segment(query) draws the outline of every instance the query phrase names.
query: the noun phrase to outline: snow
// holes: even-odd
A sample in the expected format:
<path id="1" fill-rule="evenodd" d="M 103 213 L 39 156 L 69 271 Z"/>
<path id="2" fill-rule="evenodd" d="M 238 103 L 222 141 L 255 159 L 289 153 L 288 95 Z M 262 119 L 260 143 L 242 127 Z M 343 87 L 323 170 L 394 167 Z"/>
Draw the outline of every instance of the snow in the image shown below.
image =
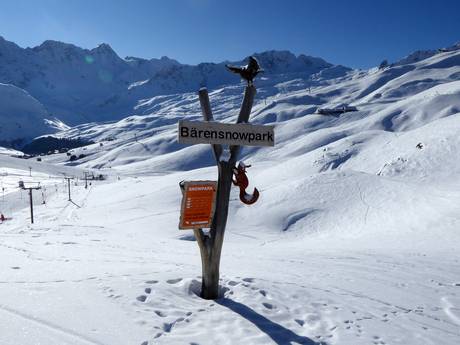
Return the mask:
<path id="1" fill-rule="evenodd" d="M 22 152 L 12 149 L 8 148 L 0 147 L 0 155 L 13 156 L 22 156 L 23 154 Z"/>
<path id="2" fill-rule="evenodd" d="M 94 140 L 95 144 L 71 150 L 86 157 L 70 163 L 66 154 L 45 155 L 42 162 L 0 155 L 0 182 L 7 188 L 0 202 L 0 210 L 8 219 L 0 225 L 0 344 L 102 344 L 106 345 L 197 344 L 405 344 L 458 344 L 460 340 L 460 259 L 457 252 L 460 242 L 460 189 L 459 136 L 460 120 L 458 48 L 434 54 L 420 54 L 383 70 L 351 71 L 333 66 L 308 76 L 272 74 L 256 80 L 258 92 L 251 118 L 254 123 L 275 125 L 275 148 L 245 148 L 242 153 L 250 183 L 248 190 L 259 189 L 260 199 L 250 207 L 239 202 L 239 190 L 233 187 L 221 263 L 221 298 L 210 302 L 199 297 L 201 266 L 199 251 L 191 231 L 178 231 L 181 180 L 216 180 L 217 172 L 209 145 L 182 146 L 176 143 L 178 119 L 200 120 L 200 108 L 196 92 L 177 92 L 138 99 L 133 115 L 118 121 L 83 124 L 57 134 Z M 209 89 L 211 104 L 216 121 L 234 122 L 240 106 L 243 88 L 239 83 Z M 30 224 L 28 197 L 16 187 L 19 179 L 46 187 L 46 195 L 34 193 L 35 224 Z M 334 108 L 342 103 L 357 107 L 357 111 L 333 116 L 315 115 L 317 107 Z M 106 181 L 93 181 L 87 190 L 82 180 L 84 168 L 109 176 Z M 79 177 L 71 184 L 72 199 L 69 203 L 63 175 Z"/>
<path id="3" fill-rule="evenodd" d="M 53 122 L 52 118 L 40 102 L 35 99 L 25 91 L 13 85 L 0 83 L 0 142 L 7 143 L 19 140 L 25 142 L 43 134 L 55 131 L 54 126 L 50 125 Z M 60 127 L 61 130 L 66 128 Z"/>
<path id="4" fill-rule="evenodd" d="M 0 83 L 12 84 L 26 91 L 42 103 L 46 110 L 64 124 L 71 126 L 96 121 L 108 121 L 119 120 L 132 114 L 139 100 L 154 96 L 195 91 L 198 87 L 206 86 L 212 88 L 239 82 L 239 78 L 227 72 L 224 63 L 202 63 L 196 66 L 181 64 L 175 60 L 166 57 L 148 60 L 134 57 L 120 58 L 108 44 L 104 43 L 93 49 L 84 49 L 71 44 L 49 40 L 33 48 L 22 48 L 0 36 Z M 292 75 L 308 76 L 333 66 L 322 59 L 301 55 L 297 56 L 287 51 L 270 51 L 254 55 L 266 66 L 266 75 L 284 75 L 285 79 L 293 79 Z M 231 64 L 242 65 L 245 61 L 238 61 Z M 0 125 L 3 117 L 0 113 Z"/>
<path id="5" fill-rule="evenodd" d="M 457 252 L 459 218 L 453 207 L 445 209 L 447 201 L 460 201 L 459 188 L 449 194 L 431 195 L 418 186 L 410 186 L 390 180 L 350 173 L 339 178 L 333 173 L 322 174 L 312 179 L 306 178 L 299 189 L 299 182 L 275 185 L 270 181 L 265 182 L 266 169 L 253 167 L 248 172 L 262 190 L 261 199 L 253 206 L 246 207 L 239 202 L 236 189 L 232 197 L 230 217 L 221 266 L 224 299 L 207 301 L 198 298 L 200 267 L 198 247 L 187 232 L 177 230 L 180 194 L 178 180 L 194 178 L 211 178 L 216 175 L 213 168 L 155 176 L 113 178 L 105 183 L 95 183 L 86 191 L 81 184 L 73 189 L 74 204 L 68 203 L 64 184 L 44 205 L 36 205 L 36 224 L 27 225 L 28 209 L 23 207 L 13 212 L 13 219 L 2 224 L 2 283 L 0 311 L 1 325 L 8 325 L 8 331 L 0 333 L 1 343 L 37 344 L 37 339 L 46 344 L 160 344 L 234 344 L 242 341 L 250 344 L 286 343 L 290 339 L 298 343 L 359 344 L 379 343 L 398 344 L 437 344 L 440 338 L 444 344 L 456 344 L 458 340 L 458 259 Z M 426 222 L 436 220 L 450 212 L 451 229 L 444 224 L 441 238 L 438 229 L 420 227 Z M 423 212 L 400 208 L 415 201 L 424 208 Z M 420 200 L 420 195 L 432 196 L 427 200 Z M 308 190 L 308 204 L 303 196 Z M 281 216 L 287 210 L 291 217 Z M 334 218 L 321 216 L 326 212 Z"/>

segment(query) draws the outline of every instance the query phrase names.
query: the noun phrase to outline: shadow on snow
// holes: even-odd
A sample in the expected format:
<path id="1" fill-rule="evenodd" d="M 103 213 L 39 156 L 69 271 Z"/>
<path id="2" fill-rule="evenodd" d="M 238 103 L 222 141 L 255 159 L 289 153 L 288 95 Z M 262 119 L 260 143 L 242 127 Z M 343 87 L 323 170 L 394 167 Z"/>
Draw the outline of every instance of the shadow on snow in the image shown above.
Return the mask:
<path id="1" fill-rule="evenodd" d="M 228 298 L 222 298 L 215 301 L 217 303 L 233 311 L 252 323 L 263 332 L 267 334 L 276 344 L 281 345 L 291 344 L 314 345 L 328 345 L 324 342 L 318 343 L 307 337 L 300 336 L 288 329 L 268 319 L 247 306 Z"/>

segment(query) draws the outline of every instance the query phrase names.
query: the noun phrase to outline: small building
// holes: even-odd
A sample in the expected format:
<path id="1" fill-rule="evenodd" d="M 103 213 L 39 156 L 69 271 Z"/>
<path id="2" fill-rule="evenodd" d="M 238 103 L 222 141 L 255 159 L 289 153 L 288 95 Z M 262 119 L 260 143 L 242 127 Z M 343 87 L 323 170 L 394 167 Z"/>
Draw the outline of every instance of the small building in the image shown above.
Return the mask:
<path id="1" fill-rule="evenodd" d="M 317 113 L 323 115 L 339 115 L 347 112 L 351 112 L 359 110 L 354 106 L 350 106 L 345 104 L 334 108 L 319 108 L 317 109 Z"/>

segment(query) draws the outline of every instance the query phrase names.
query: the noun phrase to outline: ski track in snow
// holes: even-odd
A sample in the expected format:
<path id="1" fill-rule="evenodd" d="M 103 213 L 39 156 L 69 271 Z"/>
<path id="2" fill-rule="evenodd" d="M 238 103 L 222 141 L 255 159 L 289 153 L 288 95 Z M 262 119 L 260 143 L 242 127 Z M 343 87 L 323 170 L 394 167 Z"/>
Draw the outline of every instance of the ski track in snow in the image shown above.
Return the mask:
<path id="1" fill-rule="evenodd" d="M 87 326 L 74 327 L 55 319 L 48 321 L 47 315 L 39 308 L 40 300 L 28 300 L 30 310 L 39 309 L 28 314 L 10 304 L 2 303 L 1 312 L 33 324 L 54 339 L 61 336 L 65 344 L 181 344 L 185 343 L 208 344 L 231 344 L 243 340 L 256 344 L 282 344 L 288 341 L 301 344 L 407 344 L 423 338 L 426 344 L 436 344 L 436 339 L 443 338 L 446 344 L 455 344 L 459 338 L 457 309 L 454 304 L 457 288 L 455 284 L 455 261 L 450 257 L 451 266 L 442 267 L 437 255 L 408 255 L 353 250 L 346 254 L 337 254 L 330 247 L 327 254 L 312 248 L 306 252 L 291 241 L 283 242 L 280 237 L 259 247 L 265 239 L 230 227 L 223 255 L 222 280 L 222 300 L 205 301 L 198 297 L 200 265 L 196 243 L 173 237 L 175 233 L 141 232 L 141 224 L 151 224 L 148 218 L 136 217 L 137 209 L 121 214 L 113 200 L 110 209 L 102 202 L 107 191 L 131 183 L 112 181 L 95 186 L 89 191 L 75 187 L 74 200 L 87 205 L 79 209 L 62 197 L 51 197 L 46 206 L 37 207 L 37 224 L 28 227 L 26 232 L 15 224 L 2 224 L 2 240 L 0 255 L 11 254 L 6 263 L 9 278 L 0 282 L 3 287 L 25 289 L 40 294 L 50 290 L 58 296 L 72 286 L 78 300 L 69 299 L 49 308 L 59 310 L 63 304 L 70 308 L 81 298 L 100 304 L 104 299 L 142 330 L 136 335 L 126 335 L 113 343 L 105 340 L 104 331 L 95 336 L 88 335 Z M 177 214 L 167 208 L 155 213 L 161 227 L 162 219 L 175 219 Z M 357 183 L 358 198 L 365 208 L 370 207 L 364 193 L 364 187 Z M 287 231 L 288 237 L 292 227 L 310 214 L 294 214 Z M 145 187 L 131 190 L 124 198 L 131 199 Z M 27 215 L 27 208 L 16 211 L 15 219 Z M 162 185 L 155 182 L 166 177 L 150 177 L 151 185 Z M 91 294 L 85 292 L 80 296 L 77 290 L 90 288 Z M 252 272 L 255 276 L 243 276 L 243 272 Z M 215 327 L 207 328 L 211 319 Z M 243 237 L 250 242 L 241 243 Z M 142 233 L 146 238 L 139 242 Z"/>
<path id="2" fill-rule="evenodd" d="M 199 298 L 201 265 L 198 247 L 191 232 L 177 230 L 181 197 L 178 181 L 217 178 L 211 151 L 207 145 L 184 147 L 176 143 L 177 119 L 200 119 L 198 97 L 193 93 L 156 96 L 137 103 L 135 115 L 114 123 L 83 125 L 60 134 L 97 140 L 96 144 L 73 150 L 86 156 L 70 167 L 66 154 L 45 155 L 42 162 L 7 157 L 8 149 L 0 153 L 0 180 L 2 187 L 0 209 L 9 219 L 0 225 L 0 344 L 45 345 L 150 345 L 155 344 L 226 345 L 233 344 L 382 345 L 458 345 L 460 341 L 460 263 L 458 253 L 460 218 L 458 211 L 460 196 L 458 146 L 460 75 L 457 64 L 460 50 L 416 55 L 382 70 L 343 71 L 334 66 L 311 76 L 269 76 L 257 81 L 258 92 L 252 113 L 256 124 L 276 124 L 276 146 L 270 149 L 244 148 L 242 157 L 252 166 L 248 171 L 251 189 L 256 186 L 262 194 L 252 207 L 240 204 L 237 190 L 232 190 L 226 236 L 221 261 L 221 298 L 213 302 Z M 239 83 L 209 92 L 216 120 L 231 123 L 239 107 L 242 88 Z M 106 181 L 95 181 L 85 190 L 81 180 L 72 185 L 72 203 L 68 199 L 63 173 L 82 177 L 83 167 L 108 176 Z M 35 224 L 29 224 L 28 196 L 17 188 L 19 178 L 26 183 L 41 183 L 44 193 L 34 193 Z M 345 103 L 357 106 L 357 110 L 332 117 L 314 114 L 316 107 L 335 107 Z"/>
<path id="3" fill-rule="evenodd" d="M 460 308 L 456 306 L 455 306 L 449 301 L 448 297 L 442 297 L 441 300 L 442 306 L 443 304 L 443 309 L 445 313 L 455 324 L 460 325 L 460 314 L 459 316 Z"/>
<path id="4" fill-rule="evenodd" d="M 33 323 L 34 325 L 44 329 L 44 331 L 50 331 L 53 333 L 58 333 L 62 334 L 67 338 L 69 344 L 101 345 L 108 345 L 105 343 L 103 343 L 86 336 L 78 333 L 69 329 L 64 328 L 60 326 L 31 315 L 18 311 L 4 305 L 0 305 L 0 311 L 10 314 L 10 316 L 22 318 L 25 323 L 24 328 L 28 328 L 26 324 L 29 323 Z"/>

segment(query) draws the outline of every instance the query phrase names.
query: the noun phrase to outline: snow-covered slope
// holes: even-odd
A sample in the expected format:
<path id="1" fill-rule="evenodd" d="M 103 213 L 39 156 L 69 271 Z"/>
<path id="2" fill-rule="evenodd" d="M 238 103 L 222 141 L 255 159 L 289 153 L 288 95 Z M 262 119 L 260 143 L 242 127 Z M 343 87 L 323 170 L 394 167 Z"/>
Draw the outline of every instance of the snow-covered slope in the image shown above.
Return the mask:
<path id="1" fill-rule="evenodd" d="M 460 125 L 460 50 L 453 50 L 430 55 L 425 59 L 406 59 L 384 70 L 356 71 L 339 71 L 331 80 L 331 73 L 338 68 L 333 66 L 309 77 L 296 79 L 286 82 L 278 75 L 266 76 L 257 81 L 258 93 L 252 115 L 253 122 L 276 125 L 276 146 L 270 149 L 244 148 L 242 159 L 251 164 L 254 183 L 259 184 L 267 199 L 251 209 L 239 208 L 238 220 L 274 234 L 288 230 L 311 241 L 313 233 L 323 237 L 323 229 L 340 239 L 344 236 L 361 238 L 380 237 L 382 244 L 389 232 L 399 231 L 402 223 L 407 231 L 398 234 L 411 239 L 413 226 L 424 230 L 417 236 L 421 242 L 430 243 L 435 240 L 437 231 L 431 225 L 452 217 L 454 209 L 449 202 L 445 203 L 439 193 L 453 185 L 457 188 L 457 178 L 460 173 L 457 148 L 460 144 L 458 137 Z M 86 156 L 75 163 L 90 168 L 115 168 L 118 173 L 138 176 L 190 170 L 215 165 L 208 145 L 182 146 L 176 142 L 178 119 L 200 119 L 200 108 L 196 93 L 187 93 L 152 97 L 140 102 L 136 110 L 142 115 L 132 116 L 115 123 L 81 125 L 61 135 L 73 137 L 79 136 L 96 141 L 94 145 L 73 151 Z M 211 90 L 210 97 L 215 117 L 218 121 L 229 122 L 236 118 L 243 89 L 240 84 Z M 342 104 L 354 105 L 358 110 L 336 116 L 325 116 L 314 113 L 318 107 L 332 108 Z M 68 158 L 63 155 L 56 155 L 45 159 L 55 163 L 65 163 Z M 395 198 L 406 201 L 406 213 L 397 213 L 400 203 L 394 203 Z M 252 217 L 255 208 L 259 214 L 270 213 L 271 219 Z M 454 223 L 444 230 L 457 237 Z M 386 211 L 371 212 L 373 204 Z M 354 218 L 364 216 L 364 222 L 357 225 Z M 307 196 L 310 192 L 320 199 L 311 201 Z M 420 210 L 424 210 L 424 217 L 415 222 Z M 343 224 L 342 219 L 350 219 L 349 226 Z M 377 190 L 387 191 L 377 197 Z M 413 196 L 418 192 L 422 193 L 418 199 Z"/>
<path id="2" fill-rule="evenodd" d="M 66 127 L 48 113 L 42 104 L 25 91 L 12 85 L 4 84 L 0 84 L 0 145 L 14 146 L 19 147 L 24 143 L 38 136 L 48 133 L 52 133 L 59 129 L 61 130 Z"/>
<path id="3" fill-rule="evenodd" d="M 295 229 L 294 233 L 323 233 L 319 229 L 327 229 L 338 236 L 381 237 L 384 242 L 387 231 L 398 231 L 402 223 L 405 229 L 418 226 L 428 244 L 437 232 L 431 225 L 452 216 L 454 209 L 439 196 L 434 205 L 443 205 L 439 210 L 432 209 L 431 200 L 452 183 L 456 186 L 460 169 L 457 148 L 460 144 L 458 137 L 460 125 L 460 49 L 429 55 L 427 59 L 406 60 L 383 70 L 357 71 L 339 71 L 338 76 L 331 79 L 330 74 L 322 75 L 327 69 L 308 78 L 280 82 L 279 75 L 266 76 L 257 81 L 258 93 L 252 115 L 252 122 L 275 125 L 276 144 L 275 148 L 244 148 L 242 159 L 253 165 L 252 171 L 254 183 L 259 183 L 267 198 L 264 202 L 253 207 L 261 214 L 269 212 L 272 218 L 268 225 L 266 218 L 252 218 L 252 210 L 242 208 L 238 219 L 275 234 L 284 231 Z M 79 136 L 96 141 L 96 144 L 74 151 L 87 156 L 76 163 L 90 168 L 115 168 L 118 173 L 134 175 L 183 171 L 214 165 L 212 153 L 207 145 L 183 146 L 176 142 L 178 119 L 200 119 L 200 108 L 196 93 L 156 96 L 139 103 L 137 110 L 141 115 L 132 116 L 115 123 L 83 125 L 65 132 L 66 136 L 75 137 Z M 230 122 L 236 118 L 243 89 L 240 84 L 210 91 L 211 104 L 217 121 Z M 354 105 L 358 110 L 336 116 L 325 116 L 314 113 L 318 107 L 332 108 L 342 104 Z M 385 205 L 385 214 L 395 214 L 382 220 L 382 212 L 372 215 L 371 204 Z M 396 212 L 400 205 L 394 202 L 394 198 L 407 201 L 406 214 Z M 46 159 L 56 163 L 66 162 L 67 158 L 61 154 Z M 324 201 L 311 202 L 306 196 L 310 190 Z M 365 222 L 358 226 L 353 219 L 364 212 Z M 327 193 L 337 195 L 324 205 Z M 414 222 L 421 209 L 426 217 Z M 350 226 L 345 226 L 340 220 L 350 218 Z M 324 179 L 331 182 L 325 187 L 318 187 Z M 411 200 L 416 191 L 422 192 L 420 198 Z M 380 196 L 376 197 L 376 190 L 389 190 Z M 446 230 L 456 236 L 454 226 Z M 368 225 L 376 221 L 370 232 Z M 335 207 L 348 203 L 346 208 Z M 369 210 L 363 211 L 363 204 Z M 410 230 L 406 235 L 413 236 Z"/>
<path id="4" fill-rule="evenodd" d="M 238 83 L 239 79 L 225 70 L 224 64 L 204 63 L 196 66 L 184 65 L 166 57 L 148 60 L 132 57 L 120 58 L 108 44 L 102 44 L 93 49 L 83 49 L 73 45 L 55 41 L 45 41 L 40 46 L 24 49 L 0 37 L 0 83 L 12 84 L 27 91 L 44 105 L 48 112 L 68 125 L 73 125 L 95 121 L 120 119 L 133 113 L 133 109 L 139 100 L 156 95 L 192 91 L 201 86 L 213 87 L 230 83 Z M 321 59 L 301 55 L 297 57 L 286 51 L 271 51 L 257 55 L 265 66 L 267 74 L 290 74 L 297 73 L 298 77 L 318 72 L 332 65 Z M 239 60 L 233 64 L 243 64 Z"/>
<path id="5" fill-rule="evenodd" d="M 2 270 L 0 296 L 0 343 L 29 345 L 96 344 L 100 345 L 211 344 L 406 345 L 457 345 L 460 341 L 460 271 L 458 249 L 460 242 L 460 154 L 460 46 L 440 52 L 418 53 L 380 70 L 354 71 L 338 66 L 328 66 L 310 75 L 267 73 L 256 80 L 258 92 L 251 118 L 254 123 L 275 125 L 275 148 L 244 148 L 242 158 L 248 164 L 249 188 L 258 187 L 261 198 L 251 207 L 240 203 L 237 189 L 232 190 L 221 268 L 222 299 L 207 302 L 198 297 L 201 266 L 198 248 L 190 231 L 177 231 L 181 196 L 179 180 L 216 180 L 217 173 L 209 145 L 184 146 L 176 143 L 178 119 L 201 119 L 197 92 L 155 95 L 137 102 L 134 115 L 116 122 L 85 124 L 57 134 L 96 140 L 95 144 L 71 151 L 86 156 L 71 163 L 67 154 L 46 155 L 41 162 L 0 156 L 0 182 L 8 188 L 0 207 L 9 219 L 0 225 Z M 233 122 L 238 113 L 244 87 L 239 83 L 210 88 L 211 105 L 217 121 Z M 15 187 L 18 179 L 45 184 L 47 194 L 35 196 L 36 225 L 29 225 L 28 199 Z M 108 180 L 84 188 L 81 180 L 72 185 L 72 199 L 69 203 L 62 173 L 82 177 L 84 167 L 108 175 Z M 347 104 L 358 110 L 330 117 L 316 114 L 317 108 L 334 108 Z"/>
<path id="6" fill-rule="evenodd" d="M 95 102 L 104 100 L 110 96 L 125 89 L 132 79 L 139 80 L 147 75 L 134 71 L 124 60 L 120 59 L 108 45 L 104 44 L 91 50 L 82 49 L 73 45 L 54 41 L 46 41 L 38 47 L 23 49 L 13 43 L 0 38 L 0 82 L 12 84 L 24 89 L 44 104 L 48 111 L 65 122 L 71 124 L 81 123 L 90 119 L 92 114 L 86 114 L 86 106 Z"/>
<path id="7" fill-rule="evenodd" d="M 179 181 L 186 179 L 216 179 L 215 167 L 170 173 L 151 171 L 142 175 L 134 168 L 103 183 L 95 182 L 85 190 L 82 181 L 72 184 L 72 202 L 68 202 L 66 186 L 59 177 L 62 167 L 44 166 L 42 175 L 34 165 L 32 178 L 28 177 L 27 160 L 0 160 L 2 182 L 9 192 L 0 203 L 1 211 L 11 218 L 0 225 L 2 269 L 2 287 L 0 294 L 0 343 L 32 345 L 39 343 L 50 345 L 203 344 L 257 344 L 358 345 L 378 344 L 431 345 L 456 345 L 459 340 L 459 280 L 458 251 L 460 219 L 456 205 L 460 202 L 460 186 L 458 182 L 458 160 L 454 160 L 456 170 L 440 179 L 419 179 L 417 167 L 407 167 L 402 174 L 370 174 L 347 167 L 317 172 L 309 156 L 285 157 L 255 164 L 249 171 L 250 182 L 261 190 L 261 199 L 253 206 L 243 206 L 233 190 L 221 268 L 222 299 L 207 301 L 198 298 L 201 267 L 198 248 L 189 231 L 177 231 L 180 202 Z M 430 155 L 442 153 L 442 139 L 451 144 L 447 150 L 449 156 L 459 141 L 453 133 L 458 126 L 458 114 L 441 120 L 436 127 L 426 128 L 426 133 L 410 133 L 401 138 L 389 138 L 385 158 L 397 154 L 431 168 Z M 10 190 L 18 179 L 46 183 L 45 194 L 34 193 L 36 225 L 30 225 L 26 194 Z M 413 147 L 413 139 L 422 137 L 426 148 L 421 151 Z M 332 148 L 329 158 L 336 156 Z"/>
<path id="8" fill-rule="evenodd" d="M 438 119 L 457 114 L 460 108 L 460 49 L 436 54 L 426 59 L 410 63 L 399 63 L 383 70 L 351 71 L 336 66 L 332 66 L 308 77 L 286 80 L 285 75 L 275 74 L 264 76 L 257 81 L 258 92 L 252 114 L 253 123 L 274 124 L 277 130 L 277 146 L 270 152 L 253 148 L 244 151 L 250 159 L 262 160 L 272 157 L 297 156 L 324 149 L 333 142 L 356 137 L 369 141 L 416 129 Z M 140 170 L 142 165 L 169 170 L 186 169 L 191 168 L 187 161 L 193 161 L 196 167 L 213 163 L 207 146 L 183 147 L 176 143 L 176 126 L 179 119 L 201 119 L 198 96 L 195 92 L 159 96 L 140 101 L 135 110 L 137 115 L 131 116 L 115 123 L 96 124 L 92 123 L 76 127 L 59 135 L 82 138 L 103 142 L 103 147 L 97 144 L 87 149 L 93 155 L 87 160 L 90 166 L 125 166 L 129 163 L 136 163 Z M 239 84 L 210 90 L 211 103 L 216 120 L 227 122 L 234 120 L 238 112 L 243 86 Z M 356 106 L 358 110 L 335 117 L 316 114 L 318 108 L 333 108 L 344 104 Z M 358 151 L 353 154 L 351 161 L 358 158 Z M 383 158 L 380 163 L 385 164 Z"/>

